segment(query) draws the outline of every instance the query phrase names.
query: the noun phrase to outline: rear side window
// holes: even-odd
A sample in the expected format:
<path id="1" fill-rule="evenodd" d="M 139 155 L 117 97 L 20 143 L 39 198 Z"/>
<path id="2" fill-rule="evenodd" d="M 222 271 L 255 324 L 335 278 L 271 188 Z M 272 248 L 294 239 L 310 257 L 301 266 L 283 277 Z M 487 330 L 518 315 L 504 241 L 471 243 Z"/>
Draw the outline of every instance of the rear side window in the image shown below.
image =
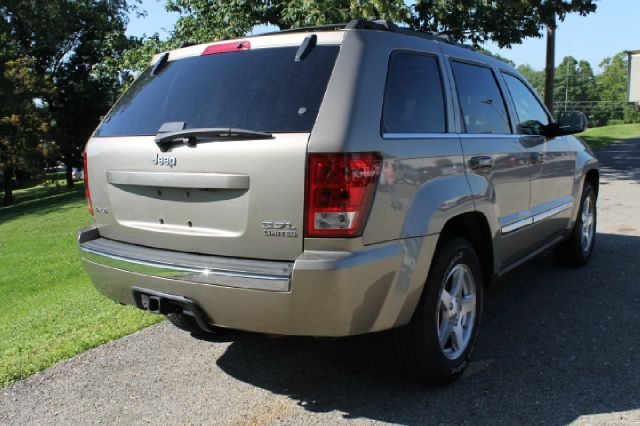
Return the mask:
<path id="1" fill-rule="evenodd" d="M 543 127 L 549 124 L 549 118 L 541 104 L 528 87 L 521 81 L 517 78 L 509 74 L 503 73 L 503 75 L 515 107 L 518 118 L 518 127 L 520 132 L 524 134 L 537 135 L 542 135 Z"/>
<path id="2" fill-rule="evenodd" d="M 462 110 L 467 133 L 507 134 L 511 133 L 508 116 L 503 98 L 500 91 L 492 70 L 486 67 L 453 61 L 452 64 L 459 102 Z"/>
<path id="3" fill-rule="evenodd" d="M 313 126 L 339 51 L 339 46 L 316 46 L 303 61 L 295 62 L 297 46 L 287 47 L 267 48 L 186 58 L 168 62 L 155 77 L 148 68 L 135 82 L 117 103 L 96 132 L 96 136 L 156 135 L 163 122 L 186 122 L 186 128 L 238 128 L 268 132 L 310 132 Z"/>
<path id="4" fill-rule="evenodd" d="M 383 108 L 382 127 L 383 133 L 444 133 L 446 129 L 445 106 L 440 72 L 436 58 L 432 56 L 402 52 L 393 54 L 390 61 Z"/>

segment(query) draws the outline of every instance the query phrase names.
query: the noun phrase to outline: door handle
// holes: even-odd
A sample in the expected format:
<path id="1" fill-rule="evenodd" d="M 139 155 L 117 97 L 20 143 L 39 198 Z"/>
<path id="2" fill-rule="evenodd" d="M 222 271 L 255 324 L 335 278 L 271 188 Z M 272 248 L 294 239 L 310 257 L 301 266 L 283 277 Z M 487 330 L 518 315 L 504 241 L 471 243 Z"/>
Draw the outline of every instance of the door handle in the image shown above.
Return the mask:
<path id="1" fill-rule="evenodd" d="M 542 152 L 534 152 L 532 153 L 531 154 L 531 162 L 532 164 L 536 164 L 543 163 L 545 159 L 545 154 Z"/>
<path id="2" fill-rule="evenodd" d="M 492 168 L 494 164 L 494 159 L 489 156 L 476 156 L 469 159 L 469 166 L 475 170 Z"/>

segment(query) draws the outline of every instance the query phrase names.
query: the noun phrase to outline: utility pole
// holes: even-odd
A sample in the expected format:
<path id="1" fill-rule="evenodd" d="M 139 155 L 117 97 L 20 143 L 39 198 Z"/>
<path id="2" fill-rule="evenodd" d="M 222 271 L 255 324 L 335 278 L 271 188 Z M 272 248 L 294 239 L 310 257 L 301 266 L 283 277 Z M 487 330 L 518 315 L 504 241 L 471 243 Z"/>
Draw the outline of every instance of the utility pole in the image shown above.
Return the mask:
<path id="1" fill-rule="evenodd" d="M 565 92 L 564 109 L 565 113 L 567 111 L 568 97 L 568 92 L 570 83 L 569 74 L 569 69 L 570 61 L 567 61 L 566 69 L 565 70 Z"/>
<path id="2" fill-rule="evenodd" d="M 545 104 L 551 113 L 554 113 L 553 103 L 554 85 L 555 57 L 555 42 L 556 22 L 555 13 L 553 17 L 547 25 L 547 33 L 546 56 L 545 79 L 544 100 Z"/>

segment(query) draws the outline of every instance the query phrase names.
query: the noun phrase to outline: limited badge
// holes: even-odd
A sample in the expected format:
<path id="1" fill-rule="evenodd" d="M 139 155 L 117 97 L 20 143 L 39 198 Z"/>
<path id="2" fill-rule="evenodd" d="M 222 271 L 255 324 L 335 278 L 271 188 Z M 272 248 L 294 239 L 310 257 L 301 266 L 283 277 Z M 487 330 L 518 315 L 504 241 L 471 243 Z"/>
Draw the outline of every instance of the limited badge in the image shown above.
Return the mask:
<path id="1" fill-rule="evenodd" d="M 297 229 L 294 225 L 287 221 L 263 221 L 262 224 L 263 231 L 265 236 L 276 237 L 297 237 Z"/>

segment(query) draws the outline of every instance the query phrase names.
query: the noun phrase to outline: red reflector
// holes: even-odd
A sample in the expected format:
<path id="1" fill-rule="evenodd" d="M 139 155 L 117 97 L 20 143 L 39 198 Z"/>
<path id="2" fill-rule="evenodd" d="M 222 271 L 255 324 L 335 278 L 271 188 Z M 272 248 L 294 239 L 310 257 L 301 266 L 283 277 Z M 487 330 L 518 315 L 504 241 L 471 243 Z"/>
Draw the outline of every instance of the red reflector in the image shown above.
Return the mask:
<path id="1" fill-rule="evenodd" d="M 85 190 L 85 194 L 88 204 L 89 211 L 92 216 L 94 215 L 91 198 L 89 186 L 88 169 L 87 165 L 88 163 L 86 150 L 84 153 L 83 151 L 84 178 Z"/>
<path id="2" fill-rule="evenodd" d="M 382 157 L 377 153 L 353 153 L 351 154 L 310 154 L 308 158 L 307 184 L 306 191 L 306 236 L 313 237 L 331 236 L 336 237 L 351 237 L 361 235 L 373 200 L 373 196 L 381 169 Z"/>
<path id="3" fill-rule="evenodd" d="M 212 45 L 208 46 L 200 55 L 203 56 L 220 53 L 249 50 L 251 47 L 250 41 L 244 40 L 246 41 L 240 41 L 228 43 Z"/>

